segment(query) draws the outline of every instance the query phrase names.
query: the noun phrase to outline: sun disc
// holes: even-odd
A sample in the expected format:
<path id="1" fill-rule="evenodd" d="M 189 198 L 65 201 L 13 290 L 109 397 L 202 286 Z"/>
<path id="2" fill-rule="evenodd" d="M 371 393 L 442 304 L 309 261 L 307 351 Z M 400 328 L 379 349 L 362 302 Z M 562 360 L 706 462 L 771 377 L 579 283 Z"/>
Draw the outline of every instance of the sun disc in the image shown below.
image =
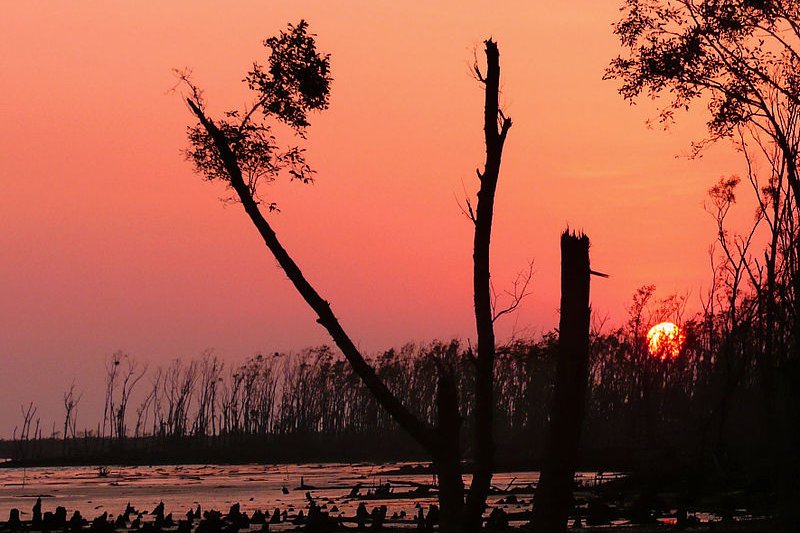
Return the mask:
<path id="1" fill-rule="evenodd" d="M 648 350 L 651 356 L 656 357 L 662 360 L 673 359 L 677 357 L 685 340 L 685 336 L 680 327 L 671 322 L 662 322 L 651 327 L 647 334 Z"/>

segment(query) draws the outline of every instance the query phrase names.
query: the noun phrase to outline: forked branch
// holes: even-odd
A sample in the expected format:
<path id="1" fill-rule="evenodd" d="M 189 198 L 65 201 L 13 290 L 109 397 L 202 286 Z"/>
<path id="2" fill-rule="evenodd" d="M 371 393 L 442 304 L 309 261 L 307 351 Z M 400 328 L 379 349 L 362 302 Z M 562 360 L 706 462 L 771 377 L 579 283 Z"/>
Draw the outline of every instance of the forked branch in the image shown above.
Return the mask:
<path id="1" fill-rule="evenodd" d="M 528 264 L 527 268 L 518 272 L 510 290 L 502 291 L 510 298 L 510 302 L 504 307 L 498 310 L 497 306 L 499 298 L 492 284 L 493 299 L 492 300 L 492 311 L 493 315 L 492 322 L 496 321 L 502 316 L 513 312 L 518 308 L 525 298 L 531 294 L 528 289 L 534 273 L 534 263 L 531 259 Z"/>

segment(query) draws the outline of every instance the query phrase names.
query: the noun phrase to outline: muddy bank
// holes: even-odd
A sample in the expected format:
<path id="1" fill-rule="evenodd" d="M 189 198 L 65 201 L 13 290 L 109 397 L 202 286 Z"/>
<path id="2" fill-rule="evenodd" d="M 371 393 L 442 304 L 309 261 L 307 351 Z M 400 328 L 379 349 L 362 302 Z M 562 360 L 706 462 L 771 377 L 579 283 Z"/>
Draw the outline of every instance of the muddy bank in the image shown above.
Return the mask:
<path id="1" fill-rule="evenodd" d="M 323 530 L 365 528 L 425 529 L 436 526 L 437 481 L 424 463 L 359 464 L 253 465 L 216 465 L 33 469 L 10 469 L 0 473 L 0 530 L 52 531 L 85 530 L 108 532 L 115 530 L 227 532 L 268 530 Z M 580 475 L 570 524 L 584 530 L 613 531 L 769 531 L 770 493 L 762 487 L 710 480 L 704 485 L 688 482 L 684 476 L 622 476 L 618 473 L 585 472 Z M 529 521 L 538 472 L 497 473 L 485 518 L 497 531 L 524 528 Z"/>

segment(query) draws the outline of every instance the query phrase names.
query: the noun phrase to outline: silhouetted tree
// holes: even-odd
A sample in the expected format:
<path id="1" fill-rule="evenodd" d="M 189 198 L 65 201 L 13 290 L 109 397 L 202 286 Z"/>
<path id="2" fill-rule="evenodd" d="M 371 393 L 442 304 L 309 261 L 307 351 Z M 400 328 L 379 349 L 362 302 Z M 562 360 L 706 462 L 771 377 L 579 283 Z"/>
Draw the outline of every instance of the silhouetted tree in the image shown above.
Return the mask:
<path id="1" fill-rule="evenodd" d="M 589 296 L 590 284 L 589 239 L 585 235 L 571 234 L 568 229 L 561 235 L 561 296 L 557 366 L 554 398 L 551 407 L 551 418 L 548 430 L 545 459 L 535 497 L 533 524 L 537 531 L 555 533 L 566 531 L 567 521 L 572 503 L 572 496 L 579 443 L 584 417 L 588 384 L 590 339 L 590 313 Z"/>
<path id="2" fill-rule="evenodd" d="M 23 419 L 21 427 L 19 430 L 19 440 L 17 440 L 17 427 L 14 428 L 13 437 L 15 445 L 17 456 L 24 460 L 29 458 L 31 437 L 31 426 L 37 413 L 38 409 L 32 401 L 26 406 L 21 404 L 20 408 Z M 37 417 L 34 430 L 33 437 L 34 441 L 37 437 L 39 422 Z"/>
<path id="3" fill-rule="evenodd" d="M 494 420 L 494 388 L 495 342 L 494 321 L 505 312 L 494 310 L 490 279 L 490 245 L 495 199 L 504 144 L 512 123 L 511 119 L 505 116 L 499 106 L 500 75 L 499 52 L 495 41 L 485 40 L 486 70 L 483 74 L 476 64 L 474 70 L 477 77 L 484 85 L 485 98 L 484 109 L 484 137 L 486 156 L 483 171 L 477 172 L 480 183 L 475 210 L 468 210 L 475 225 L 473 249 L 473 291 L 477 338 L 477 353 L 475 359 L 475 423 L 474 432 L 475 454 L 475 466 L 466 505 L 466 523 L 469 530 L 479 529 L 491 483 L 495 446 L 493 438 Z M 514 300 L 518 303 L 524 289 Z"/>
<path id="4" fill-rule="evenodd" d="M 797 166 L 800 136 L 800 3 L 795 0 L 700 0 L 656 1 L 628 0 L 623 3 L 622 17 L 614 28 L 627 52 L 613 60 L 605 76 L 623 81 L 619 92 L 630 101 L 643 94 L 668 98 L 660 114 L 662 122 L 672 121 L 676 110 L 689 107 L 696 99 L 707 98 L 710 115 L 708 123 L 709 138 L 694 144 L 697 152 L 710 142 L 731 137 L 745 155 L 759 203 L 759 215 L 768 219 L 771 235 L 763 263 L 755 262 L 748 272 L 761 299 L 767 324 L 764 346 L 759 355 L 765 416 L 775 443 L 782 442 L 781 464 L 776 467 L 785 481 L 785 494 L 797 493 L 800 437 L 796 422 L 800 414 L 800 399 L 797 392 L 800 379 L 800 241 L 796 230 L 800 206 L 800 177 Z M 759 152 L 772 168 L 764 184 L 753 179 L 751 156 Z M 773 334 L 779 308 L 790 335 L 784 345 Z M 787 506 L 794 507 L 793 496 L 786 496 Z M 776 401 L 775 391 L 780 391 L 780 406 Z M 796 523 L 796 517 L 783 521 Z"/>
<path id="5" fill-rule="evenodd" d="M 62 453 L 66 456 L 67 452 L 68 438 L 70 437 L 74 440 L 76 437 L 76 425 L 77 421 L 76 408 L 82 397 L 82 393 L 76 395 L 75 386 L 74 381 L 70 387 L 63 395 L 63 401 L 65 412 L 63 431 L 63 448 Z"/>
<path id="6" fill-rule="evenodd" d="M 117 352 L 109 358 L 106 367 L 106 390 L 103 425 L 103 437 L 107 427 L 109 431 L 109 439 L 113 440 L 115 436 L 121 445 L 124 441 L 127 433 L 126 418 L 128 404 L 137 385 L 146 373 L 147 365 L 140 365 L 127 354 L 121 352 Z"/>
<path id="7" fill-rule="evenodd" d="M 475 213 L 470 210 L 475 226 L 474 257 L 474 291 L 478 346 L 475 361 L 475 443 L 476 465 L 472 484 L 465 507 L 459 445 L 460 417 L 458 407 L 458 391 L 451 368 L 441 361 L 437 364 L 437 421 L 434 427 L 417 416 L 387 386 L 348 336 L 327 302 L 310 283 L 281 243 L 261 209 L 260 182 L 273 180 L 284 174 L 306 183 L 312 180 L 312 170 L 305 160 L 303 148 L 295 146 L 280 150 L 271 126 L 273 122 L 282 123 L 301 138 L 309 125 L 308 114 L 327 108 L 330 90 L 329 56 L 318 52 L 312 35 L 308 34 L 306 21 L 302 21 L 264 42 L 270 50 L 267 69 L 256 63 L 245 79 L 256 95 L 256 102 L 243 112 L 232 111 L 216 121 L 207 115 L 201 92 L 184 74 L 182 79 L 192 92 L 186 101 L 199 123 L 189 129 L 190 148 L 186 151 L 198 171 L 210 180 L 220 180 L 230 187 L 280 266 L 366 386 L 378 402 L 432 457 L 440 478 L 441 526 L 451 531 L 479 529 L 491 478 L 493 452 L 493 375 L 495 351 L 491 289 L 489 282 L 489 252 L 494 203 L 503 146 L 511 122 L 499 110 L 499 52 L 493 40 L 486 41 L 487 70 L 484 76 L 476 66 L 475 72 L 485 87 L 484 128 L 486 147 L 486 160 L 483 172 L 479 171 L 480 187 Z M 270 212 L 278 205 L 270 199 L 261 204 Z"/>
<path id="8" fill-rule="evenodd" d="M 751 227 L 745 234 L 733 233 L 727 229 L 727 217 L 736 200 L 734 191 L 741 180 L 738 176 L 722 177 L 708 192 L 709 202 L 705 207 L 717 224 L 717 243 L 711 250 L 713 280 L 705 306 L 707 310 L 716 315 L 719 343 L 714 347 L 720 368 L 719 376 L 721 380 L 720 395 L 712 409 L 708 427 L 716 426 L 713 438 L 717 460 L 722 463 L 726 452 L 726 429 L 733 397 L 740 381 L 744 376 L 754 354 L 753 346 L 748 346 L 748 332 L 757 326 L 756 314 L 758 301 L 753 297 L 751 284 L 754 264 L 751 250 L 757 230 L 764 220 L 765 210 L 758 209 Z"/>
<path id="9" fill-rule="evenodd" d="M 186 365 L 179 359 L 175 359 L 165 371 L 161 380 L 162 392 L 161 397 L 166 403 L 166 412 L 161 411 L 165 417 L 162 421 L 161 425 L 166 435 L 172 437 L 183 437 L 189 434 L 189 423 L 191 406 L 198 374 L 198 361 L 191 361 Z"/>
<path id="10" fill-rule="evenodd" d="M 202 359 L 199 366 L 199 384 L 200 388 L 197 395 L 197 405 L 196 412 L 192 426 L 192 433 L 196 436 L 200 435 L 215 434 L 217 396 L 224 363 L 208 352 Z"/>

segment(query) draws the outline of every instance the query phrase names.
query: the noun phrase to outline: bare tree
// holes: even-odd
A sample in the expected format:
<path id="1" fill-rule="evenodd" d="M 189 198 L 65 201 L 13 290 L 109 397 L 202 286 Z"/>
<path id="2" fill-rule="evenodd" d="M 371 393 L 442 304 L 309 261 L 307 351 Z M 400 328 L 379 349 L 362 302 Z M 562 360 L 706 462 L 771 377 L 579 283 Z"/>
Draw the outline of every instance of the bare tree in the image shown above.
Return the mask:
<path id="1" fill-rule="evenodd" d="M 717 246 L 711 250 L 714 275 L 712 292 L 715 298 L 722 300 L 717 303 L 716 308 L 724 311 L 718 321 L 721 344 L 715 348 L 722 367 L 722 380 L 721 393 L 710 414 L 709 427 L 716 420 L 715 445 L 718 461 L 724 458 L 726 447 L 725 433 L 733 394 L 749 365 L 753 353 L 744 346 L 747 339 L 747 331 L 755 325 L 754 315 L 757 302 L 748 291 L 752 286 L 749 282 L 761 285 L 754 277 L 755 266 L 751 251 L 755 235 L 765 219 L 766 209 L 758 208 L 752 225 L 746 234 L 731 233 L 727 227 L 728 214 L 736 201 L 735 190 L 740 181 L 738 175 L 721 179 L 708 192 L 710 202 L 705 208 L 713 217 L 717 226 Z M 720 259 L 715 261 L 715 255 L 719 255 Z"/>
<path id="2" fill-rule="evenodd" d="M 166 425 L 164 419 L 163 392 L 164 370 L 159 366 L 154 374 L 151 378 L 150 393 L 146 396 L 153 398 L 149 401 L 150 409 L 152 416 L 152 428 L 151 433 L 153 436 L 164 437 Z M 148 410 L 146 404 L 142 410 L 145 420 L 148 415 L 146 414 Z"/>
<path id="3" fill-rule="evenodd" d="M 221 376 L 224 365 L 216 356 L 210 353 L 205 353 L 199 365 L 199 387 L 196 412 L 194 421 L 192 425 L 192 433 L 196 436 L 203 436 L 215 433 L 215 422 L 217 398 Z"/>
<path id="4" fill-rule="evenodd" d="M 109 359 L 106 366 L 106 390 L 103 425 L 103 437 L 108 427 L 110 440 L 116 438 L 121 443 L 125 441 L 127 430 L 126 421 L 127 407 L 134 389 L 146 373 L 147 365 L 140 365 L 127 354 L 120 352 L 116 352 Z"/>
<path id="5" fill-rule="evenodd" d="M 137 362 L 133 361 L 130 357 L 126 357 L 127 366 L 124 372 L 124 377 L 120 385 L 119 398 L 117 410 L 115 417 L 117 438 L 123 442 L 127 435 L 126 417 L 128 404 L 135 388 L 145 374 L 147 369 L 147 365 L 139 366 Z"/>
<path id="6" fill-rule="evenodd" d="M 62 453 L 66 456 L 68 449 L 68 438 L 76 439 L 76 412 L 77 406 L 82 397 L 83 393 L 76 394 L 74 381 L 68 390 L 63 394 L 63 402 L 65 411 L 65 415 L 63 428 L 63 446 Z"/>
<path id="7" fill-rule="evenodd" d="M 198 374 L 197 370 L 198 366 L 197 361 L 191 361 L 185 366 L 180 359 L 176 359 L 166 371 L 162 380 L 163 396 L 166 402 L 166 435 L 172 437 L 183 437 L 189 435 L 189 420 L 194 389 Z"/>
<path id="8" fill-rule="evenodd" d="M 136 408 L 136 423 L 134 427 L 134 439 L 145 435 L 148 422 L 149 413 L 152 405 L 156 399 L 157 387 L 150 386 L 139 404 Z"/>
<path id="9" fill-rule="evenodd" d="M 475 228 L 473 247 L 473 292 L 477 339 L 475 391 L 475 469 L 467 500 L 466 522 L 471 530 L 479 529 L 491 483 L 495 446 L 493 439 L 495 341 L 494 322 L 502 313 L 494 313 L 490 276 L 490 246 L 494 212 L 494 205 L 504 144 L 512 123 L 511 119 L 505 116 L 499 106 L 500 74 L 499 51 L 495 42 L 490 39 L 485 42 L 486 70 L 483 74 L 476 64 L 474 70 L 478 79 L 483 83 L 485 95 L 484 112 L 484 138 L 486 153 L 483 171 L 476 171 L 480 184 L 473 220 Z M 506 310 L 514 309 L 525 293 L 530 274 L 523 284 L 521 293 L 516 294 L 512 306 Z"/>
<path id="10" fill-rule="evenodd" d="M 26 406 L 21 404 L 20 408 L 23 419 L 19 434 L 19 440 L 16 439 L 16 433 L 17 429 L 15 426 L 14 435 L 14 440 L 17 446 L 17 456 L 24 460 L 30 458 L 31 427 L 38 410 L 38 408 L 31 402 Z M 39 419 L 36 417 L 36 425 L 33 434 L 33 440 L 37 438 Z"/>
<path id="11" fill-rule="evenodd" d="M 120 351 L 110 357 L 106 364 L 106 381 L 104 407 L 102 425 L 102 431 L 98 432 L 101 437 L 105 438 L 107 427 L 110 432 L 109 438 L 113 439 L 115 426 L 116 428 L 115 419 L 116 407 L 114 402 L 115 398 L 116 382 L 120 363 L 119 359 L 122 355 Z"/>

